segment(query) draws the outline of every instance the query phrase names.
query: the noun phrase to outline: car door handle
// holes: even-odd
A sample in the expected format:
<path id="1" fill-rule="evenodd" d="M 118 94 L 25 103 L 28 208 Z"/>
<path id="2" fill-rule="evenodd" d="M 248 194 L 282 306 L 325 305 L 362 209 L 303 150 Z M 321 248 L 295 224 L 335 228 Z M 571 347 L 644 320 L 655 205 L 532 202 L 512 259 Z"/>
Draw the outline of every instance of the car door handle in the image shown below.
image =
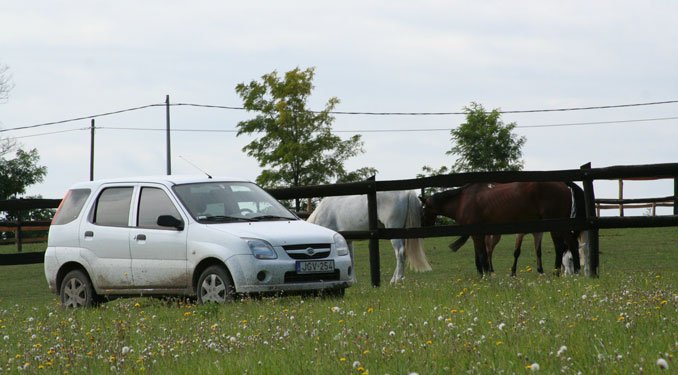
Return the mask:
<path id="1" fill-rule="evenodd" d="M 84 237 L 89 238 L 94 237 L 94 232 L 92 231 L 85 231 L 84 236 Z"/>
<path id="2" fill-rule="evenodd" d="M 138 234 L 135 236 L 135 240 L 140 241 L 145 241 L 146 239 L 146 235 L 144 234 Z"/>

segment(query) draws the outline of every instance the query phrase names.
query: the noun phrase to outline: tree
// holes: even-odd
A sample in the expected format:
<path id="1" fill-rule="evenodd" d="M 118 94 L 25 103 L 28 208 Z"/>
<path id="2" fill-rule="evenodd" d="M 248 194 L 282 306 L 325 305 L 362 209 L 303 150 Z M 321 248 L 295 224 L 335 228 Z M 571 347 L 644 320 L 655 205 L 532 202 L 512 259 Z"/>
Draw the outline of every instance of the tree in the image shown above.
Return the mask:
<path id="1" fill-rule="evenodd" d="M 520 137 L 512 133 L 516 125 L 515 123 L 504 124 L 500 118 L 501 114 L 496 108 L 490 112 L 486 112 L 482 105 L 472 102 L 470 106 L 463 109 L 466 114 L 466 122 L 451 131 L 453 146 L 446 154 L 458 156 L 453 168 L 455 172 L 497 171 L 515 171 L 523 169 L 522 153 L 521 149 L 526 141 L 525 137 Z"/>
<path id="2" fill-rule="evenodd" d="M 11 76 L 8 72 L 9 68 L 5 65 L 0 64 L 0 104 L 8 99 L 8 95 L 13 87 L 13 82 L 12 84 Z"/>
<path id="3" fill-rule="evenodd" d="M 36 183 L 42 182 L 47 170 L 45 166 L 38 166 L 39 156 L 37 150 L 33 149 L 27 152 L 17 148 L 14 159 L 10 159 L 0 158 L 0 200 L 5 200 L 18 197 L 20 195 L 25 193 L 27 187 Z"/>
<path id="4" fill-rule="evenodd" d="M 301 69 L 295 68 L 280 77 L 276 71 L 262 76 L 260 81 L 252 81 L 248 84 L 243 83 L 236 85 L 236 92 L 242 98 L 244 108 L 248 111 L 257 113 L 253 119 L 239 122 L 237 135 L 257 133 L 263 134 L 242 149 L 249 156 L 256 158 L 263 170 L 257 178 L 257 183 L 265 187 L 298 186 L 325 184 L 334 181 L 345 182 L 363 179 L 375 173 L 375 169 L 368 167 L 349 172 L 344 168 L 344 162 L 348 159 L 364 152 L 360 135 L 354 135 L 345 141 L 332 133 L 332 123 L 334 119 L 330 113 L 340 101 L 335 97 L 330 98 L 322 111 L 313 111 L 307 108 L 307 102 L 313 89 L 314 68 Z"/>
<path id="5" fill-rule="evenodd" d="M 501 113 L 496 109 L 486 112 L 482 105 L 472 102 L 470 106 L 463 108 L 466 115 L 466 122 L 451 131 L 453 147 L 445 154 L 458 156 L 452 167 L 443 166 L 437 169 L 427 166 L 422 167 L 422 173 L 416 176 L 419 178 L 451 173 L 493 171 L 512 171 L 521 170 L 523 166 L 521 149 L 526 141 L 525 137 L 518 137 L 511 132 L 516 127 L 515 123 L 504 124 L 500 119 Z M 426 188 L 425 195 L 430 195 L 442 190 L 441 188 Z"/>
<path id="6" fill-rule="evenodd" d="M 14 139 L 8 138 L 0 139 L 0 200 L 5 200 L 16 197 L 25 193 L 27 187 L 33 184 L 41 182 L 46 174 L 46 167 L 37 165 L 39 158 L 37 150 L 33 149 L 27 152 L 20 148 Z M 0 103 L 6 100 L 9 92 L 13 87 L 7 66 L 0 64 Z M 4 157 L 12 152 L 15 152 L 15 159 L 7 159 Z"/>

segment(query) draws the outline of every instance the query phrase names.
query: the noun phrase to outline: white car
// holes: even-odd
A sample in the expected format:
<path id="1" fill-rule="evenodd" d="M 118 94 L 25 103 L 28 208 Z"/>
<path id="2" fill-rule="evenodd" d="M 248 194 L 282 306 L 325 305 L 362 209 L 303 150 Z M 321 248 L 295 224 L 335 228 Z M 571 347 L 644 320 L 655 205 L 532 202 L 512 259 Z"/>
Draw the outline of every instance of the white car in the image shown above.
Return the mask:
<path id="1" fill-rule="evenodd" d="M 300 220 L 261 188 L 250 182 L 238 179 L 177 176 L 164 176 L 105 180 L 79 183 L 69 189 L 54 217 L 50 228 L 44 264 L 49 289 L 59 294 L 63 305 L 71 307 L 91 306 L 105 296 L 130 295 L 173 295 L 196 296 L 199 303 L 229 301 L 238 293 L 289 291 L 324 291 L 342 296 L 345 289 L 355 283 L 354 267 L 347 243 L 341 235 L 331 230 Z"/>

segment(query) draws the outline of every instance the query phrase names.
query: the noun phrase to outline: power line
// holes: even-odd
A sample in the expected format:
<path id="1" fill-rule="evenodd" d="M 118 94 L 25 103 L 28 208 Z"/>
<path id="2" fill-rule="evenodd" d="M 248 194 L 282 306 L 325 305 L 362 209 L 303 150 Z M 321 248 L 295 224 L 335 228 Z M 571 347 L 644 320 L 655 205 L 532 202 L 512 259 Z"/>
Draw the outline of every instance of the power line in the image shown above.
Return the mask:
<path id="1" fill-rule="evenodd" d="M 516 128 L 537 128 L 560 127 L 586 126 L 599 125 L 606 125 L 626 123 L 634 123 L 660 121 L 674 120 L 678 120 L 678 117 L 661 117 L 659 118 L 633 119 L 629 120 L 598 121 L 592 122 L 561 123 L 549 124 L 525 125 L 517 125 Z M 409 132 L 426 132 L 449 131 L 453 128 L 419 128 L 417 129 L 368 129 L 332 130 L 333 133 L 386 133 Z M 238 129 L 194 129 L 176 128 L 170 130 L 176 132 L 189 132 L 222 133 L 237 133 Z M 111 127 L 106 126 L 102 127 L 96 127 L 97 130 L 119 130 L 142 131 L 166 131 L 166 128 L 151 128 L 129 127 Z"/>
<path id="2" fill-rule="evenodd" d="M 611 124 L 630 123 L 649 122 L 656 121 L 677 120 L 678 117 L 662 117 L 660 118 L 637 119 L 629 120 L 601 121 L 591 122 L 564 123 L 557 124 L 539 125 L 517 125 L 516 128 L 534 128 L 557 127 L 585 126 L 596 125 L 606 125 Z"/>
<path id="3" fill-rule="evenodd" d="M 525 125 L 517 125 L 516 128 L 539 128 L 562 127 L 590 126 L 597 125 L 625 124 L 634 123 L 674 120 L 678 120 L 678 117 L 661 117 L 657 118 L 603 121 L 587 122 L 565 123 Z M 443 131 L 448 132 L 453 128 L 420 128 L 418 129 L 361 129 L 339 130 L 333 130 L 333 133 L 394 133 L 417 132 L 439 132 Z M 174 128 L 169 131 L 174 132 L 214 133 L 238 133 L 237 129 L 190 129 Z M 96 130 L 116 130 L 139 131 L 159 131 L 166 132 L 166 128 L 116 127 L 102 126 L 104 127 L 95 127 Z M 10 137 L 14 139 L 18 139 L 85 130 L 91 130 L 90 126 L 85 128 L 77 128 L 58 131 L 40 133 L 22 136 Z"/>
<path id="4" fill-rule="evenodd" d="M 515 110 L 499 110 L 498 112 L 504 114 L 537 113 L 550 112 L 580 111 L 587 110 L 609 109 L 635 107 L 657 105 L 678 103 L 678 100 L 665 101 L 625 104 L 600 106 L 577 107 L 565 108 L 543 109 Z M 466 112 L 380 112 L 358 111 L 329 111 L 330 114 L 341 115 L 364 115 L 387 116 L 435 116 L 458 115 L 466 115 Z M 186 106 L 223 109 L 236 110 L 245 110 L 245 108 L 241 107 L 185 103 L 174 103 L 173 106 Z M 322 111 L 308 111 L 315 113 L 319 113 Z"/>
<path id="5" fill-rule="evenodd" d="M 13 130 L 21 130 L 54 125 L 83 120 L 87 120 L 95 118 L 107 116 L 144 109 L 152 107 L 160 106 L 164 106 L 166 104 L 151 104 L 125 109 L 119 110 L 98 114 L 57 121 L 25 126 L 4 129 L 0 129 L 0 133 Z"/>
<path id="6" fill-rule="evenodd" d="M 76 128 L 72 129 L 68 129 L 57 131 L 47 132 L 21 136 L 11 137 L 10 138 L 14 139 L 18 139 L 35 137 L 39 136 L 56 134 L 77 131 L 86 130 L 90 130 L 90 128 Z"/>
<path id="7" fill-rule="evenodd" d="M 577 107 L 565 108 L 543 109 L 515 110 L 500 110 L 499 113 L 505 114 L 535 113 L 577 111 L 607 109 L 623 108 L 670 104 L 678 103 L 678 100 L 663 101 L 599 106 Z M 63 120 L 11 128 L 0 129 L 0 133 L 8 131 L 29 129 L 91 119 L 106 116 L 145 109 L 153 107 L 165 106 L 167 104 L 151 104 L 87 116 L 85 116 Z M 435 116 L 458 115 L 465 115 L 467 112 L 368 112 L 346 111 L 330 111 L 329 114 L 340 115 L 360 115 L 383 116 Z M 183 106 L 235 110 L 247 110 L 243 107 L 203 104 L 187 103 L 170 103 L 169 106 Z M 322 111 L 308 111 L 315 113 L 319 113 Z"/>

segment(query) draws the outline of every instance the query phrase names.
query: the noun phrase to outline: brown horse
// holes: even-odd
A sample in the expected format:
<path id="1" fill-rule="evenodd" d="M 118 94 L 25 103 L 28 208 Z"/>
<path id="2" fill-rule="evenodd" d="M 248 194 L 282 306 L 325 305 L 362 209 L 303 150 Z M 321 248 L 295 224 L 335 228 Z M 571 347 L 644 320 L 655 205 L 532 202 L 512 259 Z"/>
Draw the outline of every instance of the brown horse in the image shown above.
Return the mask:
<path id="1" fill-rule="evenodd" d="M 518 183 L 497 184 L 477 183 L 467 185 L 461 188 L 445 191 L 422 199 L 423 206 L 422 215 L 422 225 L 433 225 L 437 214 L 453 218 L 458 224 L 495 224 L 535 220 L 569 218 L 575 210 L 578 214 L 583 213 L 583 191 L 577 184 L 558 182 L 516 182 Z M 552 231 L 551 235 L 556 251 L 555 267 L 559 268 L 562 263 L 562 257 L 566 250 L 570 250 L 574 259 L 575 271 L 579 270 L 578 233 L 567 231 Z M 478 272 L 482 275 L 492 271 L 485 235 L 474 235 L 475 261 Z M 520 254 L 520 247 L 517 242 L 512 270 L 513 275 L 516 271 L 518 258 Z M 463 236 L 450 247 L 458 248 L 467 240 L 469 236 Z M 573 211 L 573 198 L 577 208 Z"/>

